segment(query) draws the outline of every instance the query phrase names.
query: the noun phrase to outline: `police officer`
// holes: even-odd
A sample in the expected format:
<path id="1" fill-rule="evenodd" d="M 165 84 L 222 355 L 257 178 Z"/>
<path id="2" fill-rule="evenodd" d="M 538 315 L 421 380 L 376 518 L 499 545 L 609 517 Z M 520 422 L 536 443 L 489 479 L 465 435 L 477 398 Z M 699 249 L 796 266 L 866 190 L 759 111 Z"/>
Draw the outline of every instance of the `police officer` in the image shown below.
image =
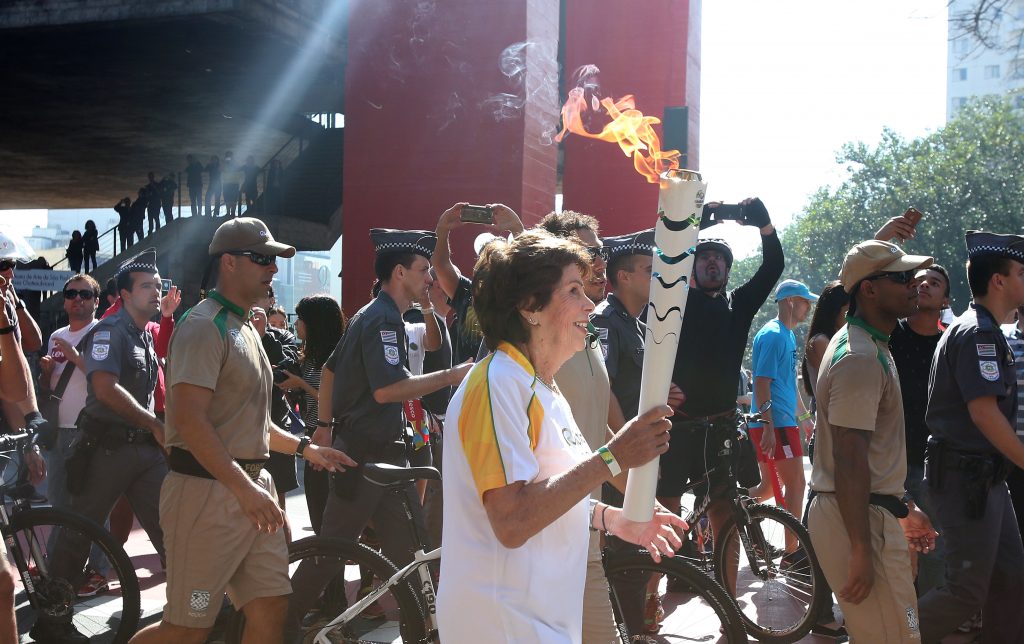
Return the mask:
<path id="1" fill-rule="evenodd" d="M 612 289 L 607 298 L 598 305 L 591 317 L 603 352 L 611 389 L 610 416 L 613 429 L 619 430 L 627 419 L 638 415 L 646 325 L 639 319 L 649 299 L 654 241 L 654 229 L 603 239 L 607 262 L 607 277 Z M 656 632 L 660 601 L 656 593 L 650 597 L 649 623 L 644 623 L 648 574 L 625 573 L 609 577 L 617 596 L 630 633 Z M 623 493 L 610 483 L 604 485 L 602 499 L 611 505 L 622 506 Z M 636 546 L 609 535 L 604 538 L 609 548 L 636 550 Z"/>
<path id="2" fill-rule="evenodd" d="M 158 362 L 152 335 L 146 329 L 146 323 L 160 311 L 161 283 L 154 249 L 149 249 L 123 263 L 117 272 L 116 283 L 123 305 L 121 310 L 97 323 L 83 349 L 87 382 L 87 400 L 76 424 L 80 430 L 67 461 L 68 510 L 103 524 L 121 495 L 125 495 L 161 559 L 165 556 L 163 534 L 159 522 L 160 487 L 168 470 L 162 449 L 164 426 L 154 414 L 154 391 L 157 384 Z M 82 571 L 88 554 L 89 542 L 61 531 L 54 545 L 55 563 L 60 575 L 72 579 L 71 571 Z M 49 633 L 35 634 L 35 629 L 46 629 L 41 620 L 32 631 L 37 641 Z"/>
<path id="3" fill-rule="evenodd" d="M 277 256 L 292 257 L 296 249 L 275 241 L 265 223 L 245 216 L 220 225 L 209 247 L 210 261 L 218 269 L 217 288 L 181 318 L 170 341 L 167 371 L 167 441 L 170 470 L 160 495 L 161 519 L 167 545 L 167 601 L 161 622 L 138 633 L 131 642 L 204 643 L 217 616 L 225 591 L 246 617 L 245 642 L 279 644 L 290 589 L 282 514 L 270 476 L 264 468 L 270 450 L 301 456 L 316 466 L 332 470 L 355 463 L 333 449 L 311 446 L 308 438 L 298 438 L 273 425 L 269 416 L 272 369 L 249 315 L 250 307 L 266 293 L 276 271 Z"/>
<path id="4" fill-rule="evenodd" d="M 467 364 L 415 377 L 407 370 L 407 340 L 402 316 L 414 301 L 423 301 L 431 282 L 429 261 L 437 239 L 433 232 L 372 229 L 371 235 L 376 252 L 375 271 L 380 291 L 375 298 L 352 317 L 347 330 L 323 369 L 333 376 L 331 417 L 341 422 L 334 436 L 334 446 L 351 456 L 357 463 L 380 462 L 407 465 L 402 401 L 415 399 L 446 386 L 457 386 L 472 365 Z M 411 561 L 413 550 L 405 513 L 398 498 L 363 479 L 360 467 L 332 477 L 330 494 L 324 514 L 321 536 L 356 540 L 371 519 L 385 555 L 400 567 Z M 295 637 L 300 621 L 340 568 L 324 562 L 303 561 L 292 578 L 293 592 L 288 619 L 289 637 Z M 417 529 L 423 535 L 423 516 L 415 489 L 411 483 L 404 492 L 414 512 Z"/>
<path id="5" fill-rule="evenodd" d="M 932 359 L 926 420 L 931 433 L 927 450 L 926 483 L 947 548 L 944 584 L 926 594 L 920 601 L 922 641 L 927 644 L 940 640 L 981 609 L 983 642 L 1024 642 L 1024 549 L 1005 480 L 1011 466 L 1024 467 L 1024 445 L 1014 431 L 1018 388 L 1013 354 L 999 327 L 1018 306 L 1024 305 L 1024 237 L 971 231 L 965 234 L 968 253 L 967 276 L 974 300 L 969 309 L 948 328 L 940 340 Z"/>

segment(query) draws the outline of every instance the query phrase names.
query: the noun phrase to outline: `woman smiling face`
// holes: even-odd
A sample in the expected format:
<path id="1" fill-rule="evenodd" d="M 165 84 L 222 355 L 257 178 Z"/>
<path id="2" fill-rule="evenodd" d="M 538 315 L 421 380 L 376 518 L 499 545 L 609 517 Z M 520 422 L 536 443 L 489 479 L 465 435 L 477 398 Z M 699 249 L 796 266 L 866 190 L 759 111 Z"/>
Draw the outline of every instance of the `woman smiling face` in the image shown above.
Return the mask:
<path id="1" fill-rule="evenodd" d="M 586 295 L 585 283 L 579 267 L 575 264 L 570 264 L 563 269 L 561 280 L 554 288 L 549 303 L 539 311 L 521 311 L 527 322 L 530 333 L 530 345 L 539 342 L 544 352 L 552 357 L 560 359 L 559 365 L 577 352 L 585 347 L 589 318 L 595 307 L 593 303 Z"/>

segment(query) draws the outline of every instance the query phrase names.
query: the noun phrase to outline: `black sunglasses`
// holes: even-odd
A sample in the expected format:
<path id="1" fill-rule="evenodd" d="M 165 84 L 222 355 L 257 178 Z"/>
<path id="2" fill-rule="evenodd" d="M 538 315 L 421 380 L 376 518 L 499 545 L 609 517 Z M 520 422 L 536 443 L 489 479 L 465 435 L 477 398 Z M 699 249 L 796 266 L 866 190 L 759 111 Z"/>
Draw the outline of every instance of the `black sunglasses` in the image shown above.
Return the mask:
<path id="1" fill-rule="evenodd" d="M 88 289 L 82 289 L 78 290 L 74 289 L 65 289 L 63 293 L 65 300 L 73 300 L 78 295 L 82 300 L 87 301 L 92 300 L 96 295 L 95 291 Z"/>
<path id="2" fill-rule="evenodd" d="M 247 251 L 242 252 L 232 252 L 227 254 L 238 256 L 246 256 L 254 263 L 260 266 L 268 266 L 276 263 L 277 257 L 273 255 L 268 255 Z"/>
<path id="3" fill-rule="evenodd" d="M 5 259 L 0 261 L 0 271 L 5 271 L 14 268 L 16 265 L 16 260 L 11 260 Z"/>
<path id="4" fill-rule="evenodd" d="M 915 269 L 899 272 L 888 272 L 872 276 L 864 279 L 871 281 L 882 279 L 888 279 L 899 284 L 907 284 L 914 281 L 917 270 Z"/>
<path id="5" fill-rule="evenodd" d="M 584 246 L 591 258 L 591 262 L 595 261 L 599 256 L 607 262 L 608 258 L 608 250 L 604 247 L 594 247 Z"/>

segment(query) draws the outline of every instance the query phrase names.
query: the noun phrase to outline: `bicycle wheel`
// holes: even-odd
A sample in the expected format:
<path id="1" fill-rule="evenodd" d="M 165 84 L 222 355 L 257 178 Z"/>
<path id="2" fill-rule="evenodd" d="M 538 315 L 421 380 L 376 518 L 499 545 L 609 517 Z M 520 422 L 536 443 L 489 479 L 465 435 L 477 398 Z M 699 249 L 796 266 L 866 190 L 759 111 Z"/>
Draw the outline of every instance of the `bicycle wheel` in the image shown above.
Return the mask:
<path id="1" fill-rule="evenodd" d="M 290 577 L 301 562 L 312 559 L 318 565 L 342 565 L 342 572 L 327 587 L 317 607 L 307 615 L 303 622 L 304 642 L 312 642 L 321 629 L 365 595 L 377 589 L 397 572 L 397 568 L 384 556 L 363 544 L 338 539 L 321 537 L 310 537 L 291 543 L 289 549 L 289 571 Z M 390 588 L 360 613 L 328 631 L 328 640 L 333 643 L 420 643 L 425 639 L 425 623 L 417 596 L 408 583 L 403 581 Z M 225 641 L 229 644 L 241 643 L 245 621 L 244 614 L 237 610 L 232 616 L 226 629 Z"/>
<path id="2" fill-rule="evenodd" d="M 88 519 L 63 510 L 48 508 L 34 508 L 18 512 L 11 517 L 8 534 L 14 539 L 16 548 L 9 548 L 10 561 L 18 567 L 15 602 L 19 635 L 30 635 L 30 641 L 44 642 L 53 637 L 46 631 L 70 619 L 73 627 L 93 643 L 124 644 L 136 633 L 140 618 L 140 589 L 135 569 L 121 545 L 102 527 Z M 106 577 L 108 585 L 89 597 L 79 596 L 79 592 L 87 578 L 89 565 L 94 567 Z M 32 588 L 30 593 L 21 575 L 28 574 Z"/>
<path id="3" fill-rule="evenodd" d="M 640 588 L 627 593 L 622 591 L 618 582 L 610 583 L 612 605 L 622 642 L 630 644 L 637 642 L 677 642 L 681 641 L 743 643 L 747 640 L 740 613 L 732 599 L 714 580 L 680 557 L 666 558 L 656 564 L 645 550 L 628 553 L 606 553 L 605 572 L 609 580 L 619 580 L 629 577 L 641 580 Z M 659 624 L 651 611 L 642 616 L 636 612 L 649 608 L 648 597 L 657 596 L 664 611 Z M 644 582 L 652 577 L 658 579 L 658 588 L 644 593 Z"/>
<path id="4" fill-rule="evenodd" d="M 715 576 L 719 583 L 735 598 L 748 633 L 757 640 L 786 643 L 797 641 L 810 631 L 823 601 L 826 585 L 806 528 L 789 512 L 772 505 L 752 504 L 747 507 L 751 522 L 741 533 L 732 517 L 723 525 L 721 538 L 715 540 Z M 786 538 L 788 532 L 798 547 L 786 555 Z M 749 538 L 749 551 L 743 542 L 742 536 Z"/>

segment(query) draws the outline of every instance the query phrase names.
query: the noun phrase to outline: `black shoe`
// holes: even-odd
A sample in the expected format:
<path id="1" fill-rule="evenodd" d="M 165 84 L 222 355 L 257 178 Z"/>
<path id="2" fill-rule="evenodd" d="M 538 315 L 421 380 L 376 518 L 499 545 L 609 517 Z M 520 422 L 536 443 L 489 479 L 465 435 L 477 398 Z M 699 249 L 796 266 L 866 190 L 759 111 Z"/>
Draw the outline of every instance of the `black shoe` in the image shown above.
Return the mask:
<path id="1" fill-rule="evenodd" d="M 848 641 L 848 634 L 844 626 L 838 625 L 833 627 L 822 624 L 815 624 L 811 629 L 811 633 L 822 637 L 829 638 L 839 641 Z"/>
<path id="2" fill-rule="evenodd" d="M 42 644 L 88 644 L 89 638 L 81 633 L 68 621 L 53 622 L 46 620 L 38 620 L 29 633 L 35 642 Z"/>

